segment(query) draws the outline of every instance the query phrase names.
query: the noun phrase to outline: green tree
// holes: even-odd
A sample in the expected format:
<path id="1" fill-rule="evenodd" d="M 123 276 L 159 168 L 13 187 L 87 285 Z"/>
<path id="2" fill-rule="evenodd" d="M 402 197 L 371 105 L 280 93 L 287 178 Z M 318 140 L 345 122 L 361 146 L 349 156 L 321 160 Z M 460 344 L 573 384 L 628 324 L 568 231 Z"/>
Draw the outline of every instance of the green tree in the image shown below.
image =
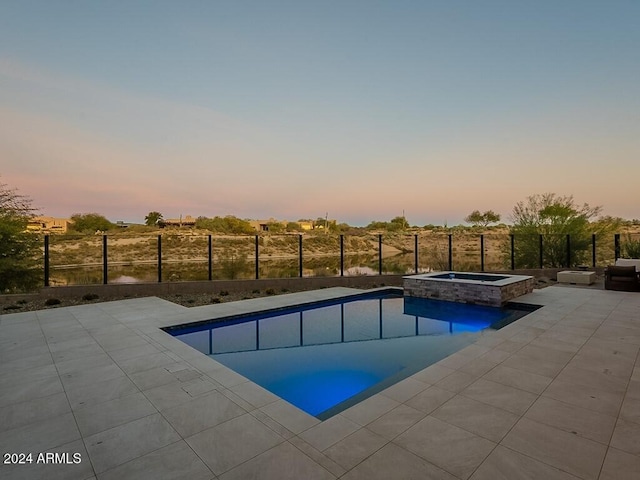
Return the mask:
<path id="1" fill-rule="evenodd" d="M 572 196 L 560 196 L 550 193 L 531 196 L 525 201 L 518 202 L 512 212 L 513 225 L 510 232 L 515 236 L 514 250 L 515 262 L 518 268 L 535 268 L 539 266 L 539 239 L 541 234 L 543 239 L 543 266 L 552 268 L 568 267 L 586 262 L 590 253 L 591 235 L 610 233 L 617 227 L 610 222 L 591 222 L 601 211 L 601 207 L 592 207 L 585 203 L 581 206 L 575 204 Z M 567 265 L 567 235 L 570 235 L 571 257 L 571 265 Z"/>
<path id="2" fill-rule="evenodd" d="M 146 217 L 145 215 L 145 224 L 148 226 L 156 226 L 163 222 L 163 215 L 159 212 L 155 211 L 151 211 Z"/>
<path id="3" fill-rule="evenodd" d="M 0 293 L 9 293 L 31 290 L 36 287 L 40 279 L 40 264 L 39 235 L 27 231 L 27 226 L 30 220 L 34 217 L 35 211 L 29 198 L 19 194 L 15 189 L 11 189 L 5 184 L 0 184 Z"/>
<path id="4" fill-rule="evenodd" d="M 71 216 L 72 226 L 71 224 L 71 229 L 77 232 L 86 233 L 94 233 L 100 231 L 106 231 L 117 227 L 105 217 L 103 215 L 96 213 L 83 213 L 85 214 L 76 213 Z"/>
<path id="5" fill-rule="evenodd" d="M 409 224 L 404 216 L 398 216 L 394 218 L 389 222 L 389 230 L 393 231 L 404 230 L 408 228 L 409 228 Z"/>
<path id="6" fill-rule="evenodd" d="M 196 220 L 196 228 L 206 229 L 216 233 L 237 234 L 247 235 L 256 233 L 256 231 L 248 221 L 240 219 L 234 216 L 229 215 L 224 217 L 217 216 L 213 218 L 199 217 Z"/>
<path id="7" fill-rule="evenodd" d="M 478 210 L 473 210 L 464 220 L 465 222 L 473 224 L 475 226 L 479 226 L 486 227 L 490 224 L 499 222 L 501 218 L 500 215 L 491 210 L 486 211 L 482 213 Z"/>
<path id="8" fill-rule="evenodd" d="M 291 222 L 291 221 L 286 224 L 286 231 L 291 232 L 303 232 L 304 230 L 300 225 L 298 222 Z"/>

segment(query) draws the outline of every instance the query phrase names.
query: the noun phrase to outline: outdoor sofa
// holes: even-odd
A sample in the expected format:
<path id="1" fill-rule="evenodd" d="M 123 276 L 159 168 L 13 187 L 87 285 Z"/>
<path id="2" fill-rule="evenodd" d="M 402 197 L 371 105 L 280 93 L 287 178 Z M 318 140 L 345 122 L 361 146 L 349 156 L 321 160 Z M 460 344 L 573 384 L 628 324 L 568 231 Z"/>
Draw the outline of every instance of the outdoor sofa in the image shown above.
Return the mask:
<path id="1" fill-rule="evenodd" d="M 636 291 L 640 292 L 640 272 L 637 272 L 634 266 L 608 266 L 605 271 L 605 290 L 628 291 Z"/>

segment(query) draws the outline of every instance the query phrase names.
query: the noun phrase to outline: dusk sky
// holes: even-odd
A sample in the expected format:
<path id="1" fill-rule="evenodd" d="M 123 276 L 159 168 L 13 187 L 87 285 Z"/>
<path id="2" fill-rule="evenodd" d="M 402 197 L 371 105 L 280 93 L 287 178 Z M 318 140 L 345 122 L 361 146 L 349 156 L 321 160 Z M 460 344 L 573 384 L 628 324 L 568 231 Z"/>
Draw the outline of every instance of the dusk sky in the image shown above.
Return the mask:
<path id="1" fill-rule="evenodd" d="M 602 205 L 606 215 L 640 219 L 640 0 L 336 1 L 51 1 L 0 1 L 0 181 L 31 197 L 44 215 L 67 217 L 76 212 L 99 212 L 110 219 L 141 222 L 149 211 L 159 211 L 166 217 L 233 214 L 243 218 L 329 218 L 359 226 L 405 214 L 411 225 L 458 223 L 473 210 L 494 209 L 506 220 L 515 203 L 539 192 L 573 196 L 578 204 Z"/>

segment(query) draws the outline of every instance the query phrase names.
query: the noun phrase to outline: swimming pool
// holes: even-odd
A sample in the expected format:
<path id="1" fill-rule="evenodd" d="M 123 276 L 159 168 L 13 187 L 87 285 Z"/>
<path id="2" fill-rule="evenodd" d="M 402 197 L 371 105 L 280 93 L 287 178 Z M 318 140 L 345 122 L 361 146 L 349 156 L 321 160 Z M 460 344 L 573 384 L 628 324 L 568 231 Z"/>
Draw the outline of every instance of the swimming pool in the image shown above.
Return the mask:
<path id="1" fill-rule="evenodd" d="M 440 360 L 472 343 L 483 329 L 501 327 L 528 313 L 527 311 L 462 304 L 402 296 L 401 291 L 395 290 L 376 294 L 313 305 L 195 325 L 185 325 L 168 329 L 171 334 L 317 418 L 326 419 Z"/>

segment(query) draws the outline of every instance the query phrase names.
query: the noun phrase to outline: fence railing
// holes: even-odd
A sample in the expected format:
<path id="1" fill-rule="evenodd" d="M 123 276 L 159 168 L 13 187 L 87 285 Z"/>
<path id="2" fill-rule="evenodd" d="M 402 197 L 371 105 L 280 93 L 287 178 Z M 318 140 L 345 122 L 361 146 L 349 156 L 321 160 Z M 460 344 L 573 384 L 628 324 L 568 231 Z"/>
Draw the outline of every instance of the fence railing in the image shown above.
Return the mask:
<path id="1" fill-rule="evenodd" d="M 443 270 L 487 271 L 531 268 L 569 268 L 580 265 L 594 267 L 607 265 L 619 258 L 625 245 L 619 234 L 606 236 L 537 235 L 469 234 L 308 235 L 277 235 L 229 236 L 166 234 L 153 236 L 132 236 L 118 235 L 88 236 L 56 235 L 44 237 L 44 285 L 84 284 L 170 281 L 321 276 L 378 275 L 386 273 L 406 274 Z"/>

